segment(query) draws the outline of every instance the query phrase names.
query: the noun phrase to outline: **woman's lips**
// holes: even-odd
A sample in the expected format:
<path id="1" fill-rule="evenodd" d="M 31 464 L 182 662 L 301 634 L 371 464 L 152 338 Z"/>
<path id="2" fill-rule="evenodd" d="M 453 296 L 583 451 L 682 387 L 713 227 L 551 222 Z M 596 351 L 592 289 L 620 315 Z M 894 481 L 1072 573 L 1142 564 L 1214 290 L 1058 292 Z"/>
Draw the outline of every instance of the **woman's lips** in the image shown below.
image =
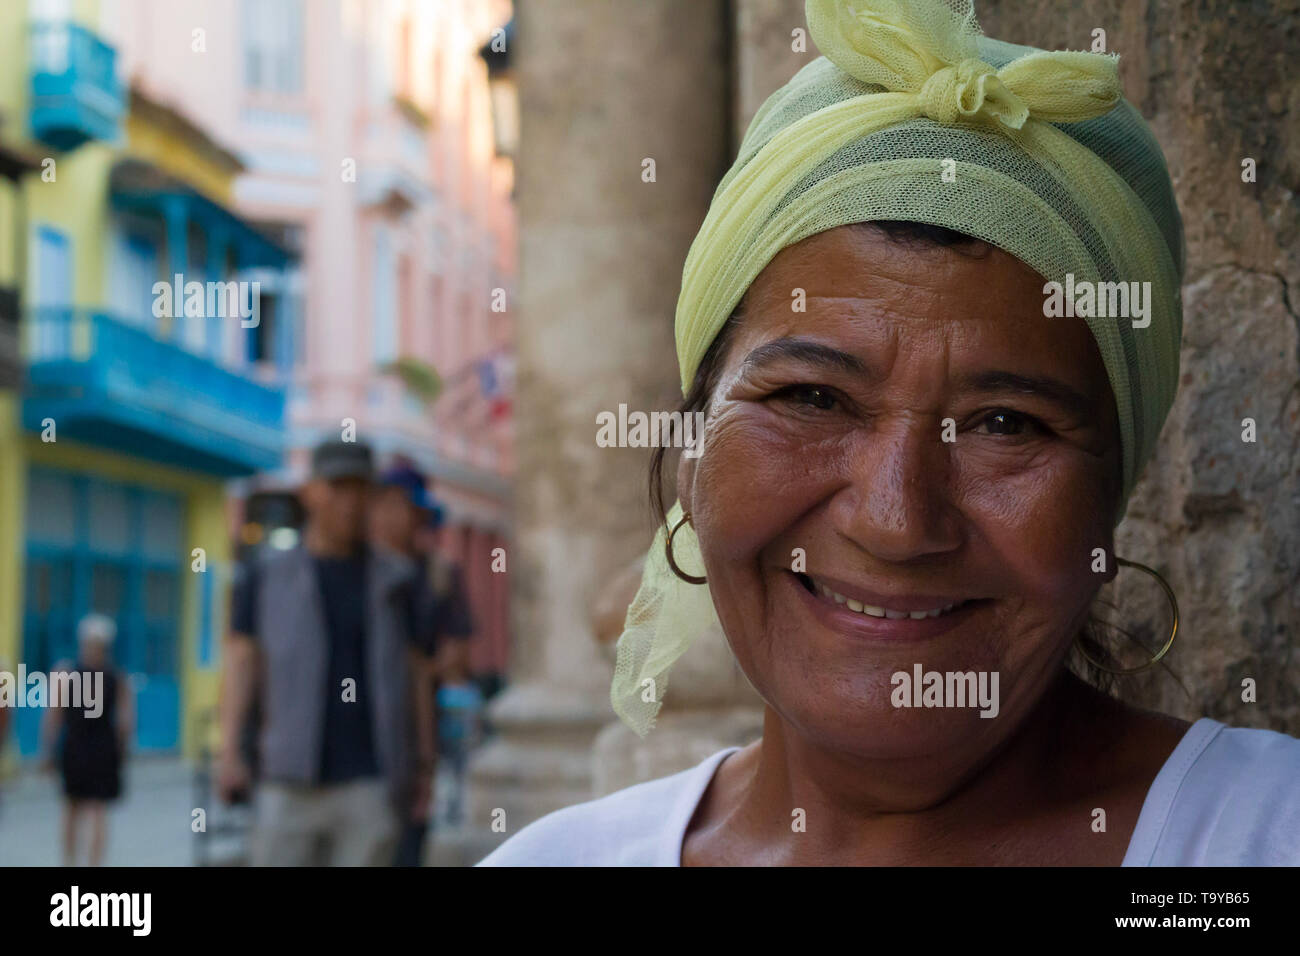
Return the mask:
<path id="1" fill-rule="evenodd" d="M 952 595 L 917 594 L 886 596 L 832 579 L 786 571 L 782 576 L 789 581 L 796 595 L 823 624 L 834 631 L 893 642 L 927 639 L 949 631 L 968 620 L 988 600 L 964 598 Z"/>

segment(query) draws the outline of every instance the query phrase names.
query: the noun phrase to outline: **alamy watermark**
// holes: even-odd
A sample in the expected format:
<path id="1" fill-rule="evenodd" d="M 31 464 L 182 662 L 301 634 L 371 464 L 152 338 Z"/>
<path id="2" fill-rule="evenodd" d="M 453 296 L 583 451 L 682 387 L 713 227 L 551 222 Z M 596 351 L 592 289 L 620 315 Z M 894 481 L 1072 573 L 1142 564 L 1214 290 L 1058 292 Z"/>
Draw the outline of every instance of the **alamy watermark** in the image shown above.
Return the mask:
<path id="1" fill-rule="evenodd" d="M 617 412 L 601 411 L 596 416 L 597 431 L 596 442 L 598 447 L 642 448 L 651 447 L 682 448 L 685 458 L 698 458 L 704 450 L 705 412 L 628 411 L 626 403 L 620 403 Z"/>
<path id="2" fill-rule="evenodd" d="M 94 927 L 117 927 L 130 929 L 135 937 L 149 936 L 151 932 L 151 912 L 152 894 L 148 892 L 83 892 L 78 885 L 72 885 L 67 893 L 54 893 L 50 899 L 50 925 L 57 928 Z"/>
<path id="3" fill-rule="evenodd" d="M 1073 273 L 1067 273 L 1065 284 L 1049 281 L 1042 287 L 1045 298 L 1043 312 L 1046 317 L 1063 317 L 1104 318 L 1108 317 L 1131 318 L 1133 328 L 1145 328 L 1149 326 L 1152 297 L 1151 282 L 1093 282 L 1086 280 L 1076 281 Z"/>
<path id="4" fill-rule="evenodd" d="M 88 717 L 97 718 L 104 714 L 103 671 L 58 671 L 48 674 L 38 671 L 28 671 L 25 664 L 20 664 L 17 673 L 0 669 L 0 708 L 26 708 L 67 707 L 85 710 Z"/>
<path id="5" fill-rule="evenodd" d="M 891 693 L 891 702 L 895 708 L 918 707 L 971 708 L 980 707 L 980 718 L 995 718 L 999 711 L 999 672 L 950 672 L 924 671 L 920 663 L 914 665 L 912 673 L 901 671 L 895 672 L 890 679 L 894 689 Z"/>
<path id="6" fill-rule="evenodd" d="M 153 300 L 152 311 L 155 318 L 206 318 L 240 318 L 242 328 L 256 328 L 260 323 L 260 281 L 184 281 L 183 273 L 175 273 L 172 281 L 158 280 L 152 287 Z"/>

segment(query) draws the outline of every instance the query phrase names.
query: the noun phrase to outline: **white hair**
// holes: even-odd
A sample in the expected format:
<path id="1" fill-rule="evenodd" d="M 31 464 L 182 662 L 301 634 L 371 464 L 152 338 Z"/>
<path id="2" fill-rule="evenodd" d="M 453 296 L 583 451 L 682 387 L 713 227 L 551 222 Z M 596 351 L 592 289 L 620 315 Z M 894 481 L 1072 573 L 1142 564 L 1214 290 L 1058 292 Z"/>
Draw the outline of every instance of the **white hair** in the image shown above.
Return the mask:
<path id="1" fill-rule="evenodd" d="M 108 645 L 114 641 L 116 634 L 116 625 L 112 618 L 98 613 L 90 613 L 83 617 L 78 624 L 78 640 L 82 643 L 88 643 L 93 642 Z"/>

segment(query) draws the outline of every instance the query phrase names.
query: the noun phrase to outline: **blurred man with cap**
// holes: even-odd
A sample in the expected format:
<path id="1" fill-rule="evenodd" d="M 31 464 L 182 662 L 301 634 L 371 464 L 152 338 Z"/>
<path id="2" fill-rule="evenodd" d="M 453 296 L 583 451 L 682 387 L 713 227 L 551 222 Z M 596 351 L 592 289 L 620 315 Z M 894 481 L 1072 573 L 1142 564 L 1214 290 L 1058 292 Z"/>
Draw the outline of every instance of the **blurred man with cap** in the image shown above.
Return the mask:
<path id="1" fill-rule="evenodd" d="M 386 551 L 368 548 L 365 537 L 374 461 L 368 445 L 333 440 L 313 451 L 310 477 L 301 492 L 306 519 L 301 543 L 245 569 L 234 590 L 221 708 L 223 750 L 218 772 L 218 789 L 226 800 L 234 799 L 251 785 L 249 770 L 237 746 L 255 694 L 260 691 L 259 781 L 251 862 L 278 865 L 388 865 L 401 823 L 415 797 L 419 748 L 413 732 L 412 651 L 416 630 L 411 564 Z"/>
<path id="2" fill-rule="evenodd" d="M 414 569 L 414 598 L 416 641 L 422 653 L 413 671 L 415 676 L 414 697 L 421 770 L 416 799 L 401 836 L 394 864 L 401 866 L 419 866 L 432 804 L 436 749 L 435 682 L 437 678 L 435 654 L 440 660 L 445 650 L 445 638 L 467 638 L 471 629 L 458 612 L 461 605 L 448 587 L 436 587 L 436 580 L 447 585 L 444 563 L 430 553 L 429 539 L 441 510 L 431 496 L 425 476 L 409 461 L 399 457 L 380 476 L 372 507 L 372 539 L 377 547 L 409 561 Z"/>

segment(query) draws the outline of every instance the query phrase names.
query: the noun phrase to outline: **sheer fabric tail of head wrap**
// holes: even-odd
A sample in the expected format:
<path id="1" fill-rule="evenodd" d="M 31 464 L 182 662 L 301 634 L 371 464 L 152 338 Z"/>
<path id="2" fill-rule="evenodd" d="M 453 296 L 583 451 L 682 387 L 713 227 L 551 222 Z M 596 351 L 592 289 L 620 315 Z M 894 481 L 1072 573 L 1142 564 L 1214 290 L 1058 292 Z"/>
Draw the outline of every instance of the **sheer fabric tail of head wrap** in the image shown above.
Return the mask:
<path id="1" fill-rule="evenodd" d="M 983 37 L 970 0 L 806 0 L 806 16 L 812 38 L 821 52 L 757 111 L 686 258 L 675 326 L 682 389 L 688 391 L 702 358 L 756 276 L 779 251 L 810 236 L 838 226 L 875 220 L 911 220 L 949 228 L 986 241 L 1019 258 L 1050 282 L 1097 290 L 1092 317 L 1085 317 L 1106 368 L 1119 418 L 1123 474 L 1117 524 L 1173 401 L 1178 379 L 1182 318 L 1180 289 L 1185 257 L 1183 230 L 1164 156 L 1144 119 L 1122 98 L 1115 55 L 1034 49 Z M 617 714 L 640 736 L 652 728 L 666 689 L 669 668 L 697 636 L 718 625 L 707 587 L 691 585 L 673 575 L 662 554 L 666 529 L 659 529 L 620 640 L 610 699 Z M 697 538 L 687 523 L 673 540 L 676 563 L 704 574 Z M 1128 304 L 1124 315 L 1105 314 L 1120 302 Z M 681 517 L 680 504 L 669 513 L 669 528 Z"/>

